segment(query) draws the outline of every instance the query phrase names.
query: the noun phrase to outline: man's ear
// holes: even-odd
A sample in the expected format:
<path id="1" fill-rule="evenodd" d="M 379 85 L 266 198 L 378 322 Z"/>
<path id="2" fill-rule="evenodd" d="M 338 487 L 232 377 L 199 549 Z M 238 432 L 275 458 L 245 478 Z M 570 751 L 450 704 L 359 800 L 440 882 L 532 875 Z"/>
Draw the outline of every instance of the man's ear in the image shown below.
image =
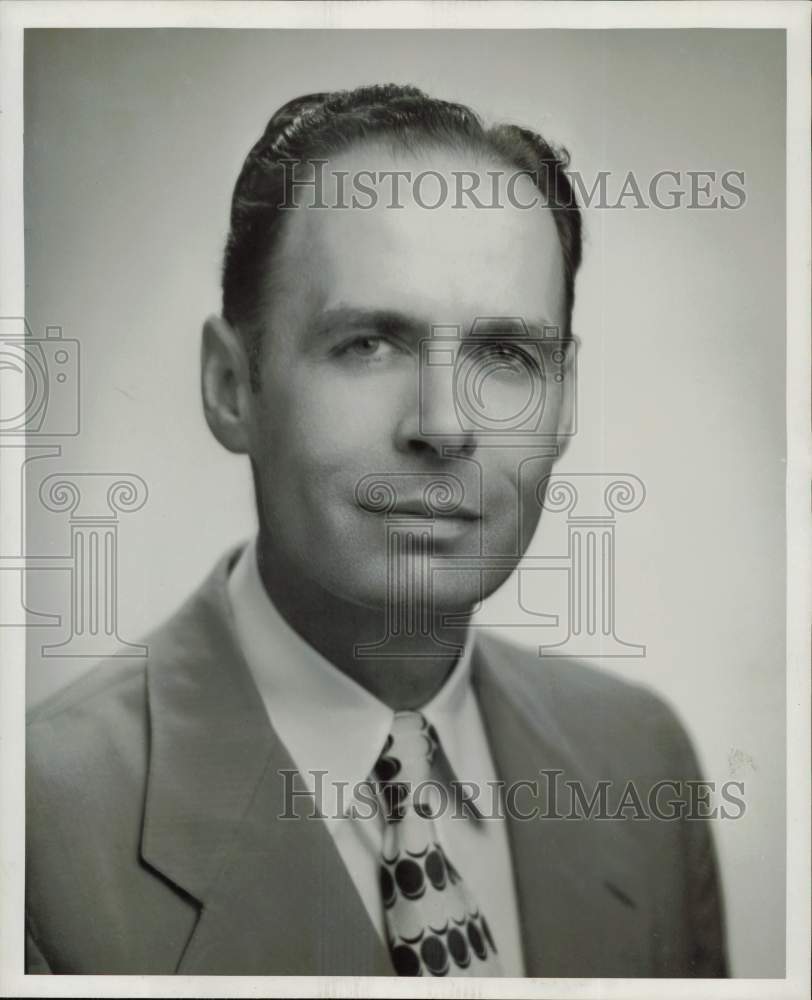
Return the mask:
<path id="1" fill-rule="evenodd" d="M 212 315 L 204 322 L 201 349 L 201 387 L 204 413 L 209 427 L 217 440 L 228 450 L 237 453 L 247 453 L 249 449 L 252 408 L 252 394 L 248 362 L 241 337 L 222 316 Z"/>

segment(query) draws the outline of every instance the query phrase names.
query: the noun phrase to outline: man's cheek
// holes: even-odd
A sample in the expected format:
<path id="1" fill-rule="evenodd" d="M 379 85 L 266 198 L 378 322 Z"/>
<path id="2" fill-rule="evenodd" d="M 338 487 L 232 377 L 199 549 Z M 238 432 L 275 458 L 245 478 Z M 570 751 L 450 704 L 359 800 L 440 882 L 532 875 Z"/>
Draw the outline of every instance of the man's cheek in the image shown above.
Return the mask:
<path id="1" fill-rule="evenodd" d="M 371 396 L 363 391 L 363 387 L 346 378 L 337 376 L 328 371 L 320 371 L 320 377 L 310 381 L 298 391 L 298 397 L 304 405 L 297 407 L 297 422 L 311 437 L 323 439 L 339 435 L 350 441 L 362 434 L 370 416 L 380 409 L 381 403 L 377 393 Z"/>
<path id="2" fill-rule="evenodd" d="M 541 506 L 538 494 L 539 484 L 550 471 L 550 462 L 539 461 L 535 455 L 527 457 L 517 450 L 512 454 L 505 454 L 505 461 L 483 469 L 483 513 L 494 534 L 512 540 L 511 549 L 515 550 L 518 541 L 520 555 L 524 551 L 537 526 L 541 513 Z"/>

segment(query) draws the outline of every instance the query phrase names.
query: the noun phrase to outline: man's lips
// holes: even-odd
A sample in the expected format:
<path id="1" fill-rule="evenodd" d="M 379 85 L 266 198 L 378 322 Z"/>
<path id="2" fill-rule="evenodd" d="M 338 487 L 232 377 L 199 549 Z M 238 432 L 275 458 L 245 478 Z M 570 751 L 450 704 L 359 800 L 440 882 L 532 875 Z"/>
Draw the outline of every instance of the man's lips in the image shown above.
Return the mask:
<path id="1" fill-rule="evenodd" d="M 383 510 L 360 504 L 361 509 L 368 513 L 372 513 L 391 517 L 396 516 L 429 519 L 449 519 L 474 522 L 480 520 L 480 514 L 468 507 L 462 506 L 446 510 L 436 507 L 429 509 L 422 500 L 411 500 L 407 501 L 401 501 Z"/>
<path id="2" fill-rule="evenodd" d="M 451 472 L 401 472 L 370 473 L 357 482 L 354 492 L 356 504 L 365 512 L 398 518 L 431 520 L 461 527 L 479 522 L 481 518 L 478 489 L 471 483 L 467 484 L 457 475 Z"/>
<path id="3" fill-rule="evenodd" d="M 429 518 L 447 518 L 474 521 L 479 520 L 479 515 L 468 508 L 460 507 L 448 510 L 438 509 L 428 510 L 422 502 L 406 502 L 397 504 L 387 513 L 391 515 L 410 516 Z"/>

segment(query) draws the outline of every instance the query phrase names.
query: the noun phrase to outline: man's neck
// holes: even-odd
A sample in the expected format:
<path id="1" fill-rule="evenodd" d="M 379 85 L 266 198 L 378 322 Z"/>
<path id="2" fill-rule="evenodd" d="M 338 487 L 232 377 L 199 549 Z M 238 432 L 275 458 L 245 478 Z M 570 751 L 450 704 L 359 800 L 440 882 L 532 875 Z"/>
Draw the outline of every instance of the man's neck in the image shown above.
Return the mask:
<path id="1" fill-rule="evenodd" d="M 257 561 L 260 578 L 269 597 L 286 622 L 306 641 L 338 669 L 394 710 L 416 709 L 427 703 L 442 686 L 458 659 L 460 648 L 465 640 L 465 630 L 460 626 L 450 628 L 442 623 L 440 616 L 435 616 L 429 635 L 415 637 L 403 655 L 386 650 L 386 655 L 358 655 L 358 647 L 371 647 L 386 634 L 386 612 L 382 609 L 378 610 L 343 600 L 302 576 L 287 572 L 280 557 L 267 557 L 268 545 L 260 538 L 257 548 Z"/>

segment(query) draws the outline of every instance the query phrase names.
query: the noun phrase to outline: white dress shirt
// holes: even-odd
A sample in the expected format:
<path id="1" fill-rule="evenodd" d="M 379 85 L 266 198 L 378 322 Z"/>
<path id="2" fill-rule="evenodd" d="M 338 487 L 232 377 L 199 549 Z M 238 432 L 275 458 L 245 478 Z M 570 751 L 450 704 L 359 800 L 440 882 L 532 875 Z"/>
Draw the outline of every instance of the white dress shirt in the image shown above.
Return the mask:
<path id="1" fill-rule="evenodd" d="M 384 822 L 379 810 L 369 819 L 370 809 L 359 801 L 360 816 L 350 815 L 353 788 L 369 779 L 392 725 L 394 711 L 330 663 L 290 627 L 272 603 L 258 574 L 255 539 L 244 548 L 230 575 L 228 585 L 239 641 L 272 725 L 302 776 L 295 786 L 320 793 L 321 811 L 340 855 L 379 935 L 386 941 L 378 874 Z M 521 977 L 524 971 L 516 896 L 505 818 L 494 818 L 489 791 L 497 778 L 481 716 L 470 681 L 471 638 L 470 633 L 462 655 L 439 691 L 420 711 L 435 726 L 443 751 L 457 781 L 475 782 L 483 791 L 479 804 L 485 818 L 453 818 L 453 808 L 444 811 L 437 821 L 439 840 L 488 919 L 499 953 L 504 975 Z M 439 770 L 431 776 L 440 781 Z"/>

